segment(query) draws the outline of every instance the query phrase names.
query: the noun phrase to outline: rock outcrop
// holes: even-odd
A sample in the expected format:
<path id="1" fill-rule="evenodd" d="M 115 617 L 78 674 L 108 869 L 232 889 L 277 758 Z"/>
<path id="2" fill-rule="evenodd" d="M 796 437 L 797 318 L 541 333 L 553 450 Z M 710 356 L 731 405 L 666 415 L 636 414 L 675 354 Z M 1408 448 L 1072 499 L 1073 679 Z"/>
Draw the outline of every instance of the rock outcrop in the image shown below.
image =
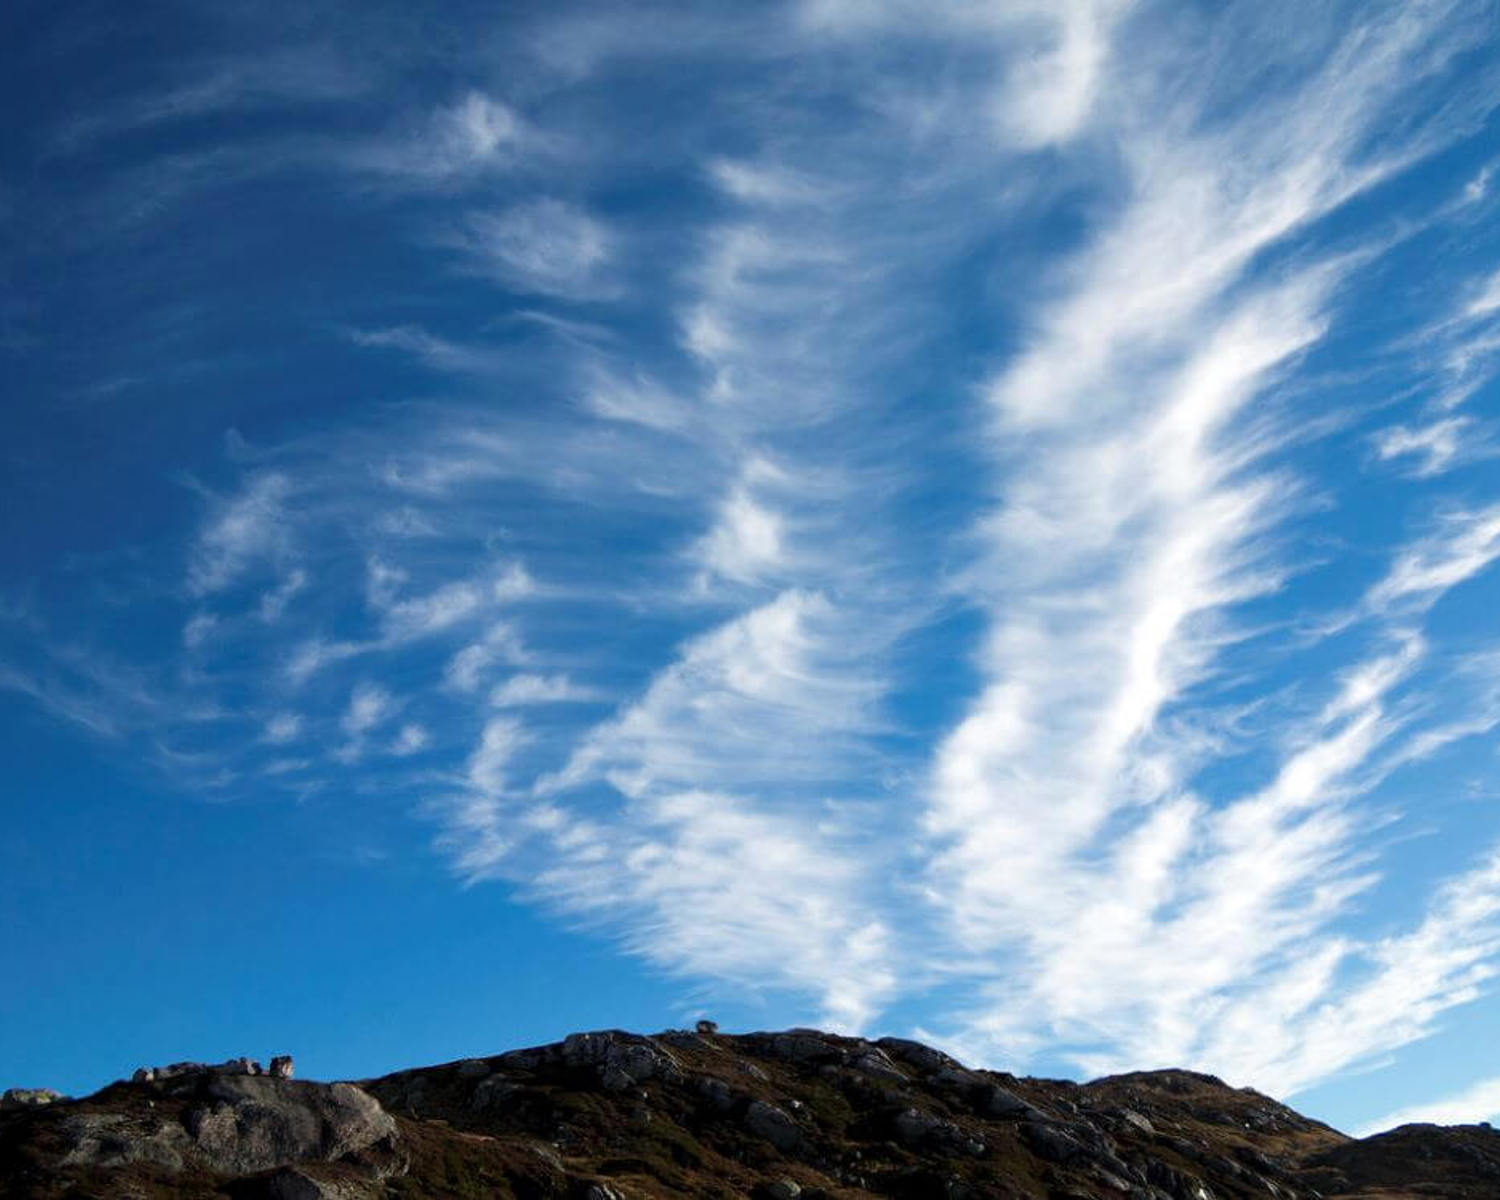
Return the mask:
<path id="1" fill-rule="evenodd" d="M 10 1088 L 0 1095 L 0 1110 L 11 1110 L 37 1108 L 67 1099 L 61 1093 L 47 1088 Z"/>
<path id="2" fill-rule="evenodd" d="M 80 1101 L 13 1092 L 0 1108 L 0 1196 L 32 1200 L 152 1200 L 416 1200 L 430 1196 L 554 1200 L 644 1200 L 668 1195 L 756 1200 L 928 1200 L 1371 1200 L 1412 1195 L 1464 1200 L 1500 1198 L 1500 1135 L 1487 1128 L 1411 1126 L 1357 1142 L 1254 1091 L 1187 1071 L 1142 1072 L 1079 1084 L 970 1069 L 943 1052 L 909 1040 L 838 1037 L 810 1029 L 732 1036 L 701 1026 L 648 1037 L 617 1031 L 580 1033 L 554 1044 L 388 1075 L 356 1086 L 292 1080 L 290 1059 L 276 1059 L 264 1073 L 248 1060 L 155 1068 Z"/>

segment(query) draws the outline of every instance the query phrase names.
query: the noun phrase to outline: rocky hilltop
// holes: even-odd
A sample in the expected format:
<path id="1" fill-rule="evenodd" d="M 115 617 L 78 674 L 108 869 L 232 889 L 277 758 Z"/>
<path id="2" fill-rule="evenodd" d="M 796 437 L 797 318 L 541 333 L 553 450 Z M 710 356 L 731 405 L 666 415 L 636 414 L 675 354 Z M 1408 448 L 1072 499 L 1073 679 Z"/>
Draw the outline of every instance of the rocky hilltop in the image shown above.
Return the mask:
<path id="1" fill-rule="evenodd" d="M 706 1024 L 647 1037 L 614 1031 L 574 1034 L 563 1042 L 349 1083 L 295 1081 L 288 1058 L 266 1072 L 246 1058 L 215 1067 L 190 1064 L 141 1071 L 84 1099 L 68 1100 L 42 1090 L 9 1092 L 0 1106 L 0 1196 L 39 1200 L 175 1197 L 179 1200 L 478 1200 L 640 1200 L 668 1197 L 846 1200 L 875 1197 L 947 1200 L 1256 1200 L 1500 1197 L 1500 1135 L 1484 1127 L 1409 1126 L 1363 1140 L 1353 1140 L 1252 1090 L 1232 1088 L 1215 1077 L 1179 1070 L 1143 1072 L 1080 1084 L 972 1070 L 932 1047 L 900 1039 L 861 1040 L 806 1030 L 728 1036 Z"/>

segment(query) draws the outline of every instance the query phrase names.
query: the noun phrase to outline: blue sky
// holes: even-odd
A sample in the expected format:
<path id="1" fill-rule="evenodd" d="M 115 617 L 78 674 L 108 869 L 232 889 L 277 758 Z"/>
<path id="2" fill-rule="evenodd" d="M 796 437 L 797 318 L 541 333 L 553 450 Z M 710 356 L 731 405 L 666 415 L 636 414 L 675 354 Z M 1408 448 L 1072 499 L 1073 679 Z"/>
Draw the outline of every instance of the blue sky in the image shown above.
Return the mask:
<path id="1" fill-rule="evenodd" d="M 1130 3 L 1125 0 L 448 5 L 18 4 L 0 36 L 0 379 L 0 734 L 5 752 L 0 1079 L 86 1090 L 148 1061 L 293 1051 L 312 1075 L 360 1075 L 613 1025 L 653 1029 L 711 1013 L 728 1028 L 805 1024 L 922 1036 L 988 1066 L 1074 1076 L 1172 1064 L 1215 1071 L 1354 1130 L 1419 1116 L 1472 1120 L 1500 1113 L 1494 977 L 1500 962 L 1500 254 L 1495 3 Z"/>

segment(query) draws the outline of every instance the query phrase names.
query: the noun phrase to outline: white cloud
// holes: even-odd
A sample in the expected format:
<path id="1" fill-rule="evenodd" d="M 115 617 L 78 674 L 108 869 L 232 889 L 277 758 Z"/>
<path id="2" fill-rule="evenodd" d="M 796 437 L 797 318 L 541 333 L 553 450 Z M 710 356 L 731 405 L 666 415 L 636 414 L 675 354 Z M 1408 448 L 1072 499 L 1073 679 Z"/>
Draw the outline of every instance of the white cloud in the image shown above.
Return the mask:
<path id="1" fill-rule="evenodd" d="M 985 996 L 952 1016 L 957 1038 L 1013 1061 L 1045 1044 L 1089 1072 L 1164 1062 L 1202 1066 L 1272 1088 L 1293 1088 L 1423 1034 L 1424 1021 L 1348 1020 L 1352 1036 L 1332 1038 L 1316 1016 L 1345 998 L 1343 971 L 1380 962 L 1380 949 L 1356 943 L 1338 927 L 1376 878 L 1361 850 L 1368 830 L 1349 813 L 1405 721 L 1395 699 L 1424 657 L 1421 639 L 1402 636 L 1351 672 L 1314 718 L 1302 712 L 1282 736 L 1272 777 L 1247 795 L 1200 795 L 1193 787 L 1200 767 L 1244 752 L 1204 698 L 1226 649 L 1244 637 L 1232 620 L 1242 602 L 1280 589 L 1289 574 L 1272 533 L 1302 500 L 1298 483 L 1267 465 L 1287 437 L 1278 409 L 1249 404 L 1322 337 L 1335 291 L 1360 264 L 1353 257 L 1257 277 L 1255 258 L 1381 178 L 1417 146 L 1361 161 L 1366 141 L 1433 29 L 1403 18 L 1362 28 L 1300 87 L 1262 94 L 1239 118 L 1207 120 L 1179 95 L 1154 95 L 1147 71 L 1096 120 L 1117 142 L 1129 188 L 1118 214 L 1058 279 L 1062 289 L 1028 341 L 987 386 L 1001 506 L 979 529 L 986 555 L 962 586 L 985 605 L 991 625 L 978 665 L 985 684 L 935 756 L 926 824 L 934 845 L 929 894 L 944 926 Z M 1412 551 L 1373 596 L 1370 612 L 1382 614 L 1400 597 L 1433 597 L 1492 558 L 1487 522 L 1466 520 L 1461 534 Z M 1436 1012 L 1462 990 L 1435 972 L 1409 998 Z"/>
<path id="2" fill-rule="evenodd" d="M 642 698 L 588 734 L 561 773 L 544 781 L 543 791 L 571 788 L 592 778 L 605 778 L 628 796 L 662 788 L 691 789 L 709 778 L 736 785 L 799 778 L 810 781 L 835 768 L 841 743 L 848 754 L 850 735 L 873 728 L 872 708 L 880 687 L 858 660 L 862 646 L 829 601 L 818 595 L 790 589 L 769 602 L 686 644 L 677 662 L 657 675 Z"/>
<path id="3" fill-rule="evenodd" d="M 416 723 L 409 723 L 402 727 L 390 747 L 390 753 L 399 757 L 409 756 L 421 752 L 430 745 L 431 739 L 430 735 L 425 727 Z"/>
<path id="4" fill-rule="evenodd" d="M 331 641 L 321 638 L 312 638 L 295 647 L 285 659 L 283 665 L 283 672 L 289 682 L 295 685 L 303 684 L 314 675 L 331 665 L 368 653 L 372 649 L 369 644 L 344 641 Z"/>
<path id="5" fill-rule="evenodd" d="M 1366 1137 L 1407 1124 L 1435 1124 L 1446 1125 L 1473 1124 L 1500 1116 L 1500 1077 L 1481 1080 L 1459 1091 L 1435 1100 L 1398 1109 L 1368 1123 L 1356 1135 Z"/>
<path id="6" fill-rule="evenodd" d="M 1483 282 L 1476 293 L 1470 300 L 1464 310 L 1464 316 L 1471 319 L 1486 317 L 1500 310 L 1500 271 L 1496 271 Z"/>
<path id="7" fill-rule="evenodd" d="M 279 585 L 263 593 L 260 599 L 258 610 L 260 619 L 267 623 L 273 623 L 281 618 L 290 603 L 307 586 L 308 576 L 301 568 L 290 571 Z"/>
<path id="8" fill-rule="evenodd" d="M 199 533 L 188 567 L 188 586 L 192 593 L 199 596 L 224 590 L 255 564 L 283 553 L 288 546 L 289 530 L 284 505 L 291 492 L 291 482 L 284 474 L 268 473 L 252 477 L 238 495 L 215 503 L 210 517 Z"/>
<path id="9" fill-rule="evenodd" d="M 368 682 L 357 685 L 351 693 L 347 708 L 341 721 L 341 728 L 352 739 L 358 739 L 388 719 L 397 707 L 388 689 Z"/>
<path id="10" fill-rule="evenodd" d="M 611 237 L 605 226 L 578 206 L 555 198 L 544 198 L 494 212 L 474 212 L 467 217 L 459 244 L 468 254 L 474 267 L 511 289 L 570 298 L 588 298 L 609 289 L 602 273 L 611 256 Z"/>
<path id="11" fill-rule="evenodd" d="M 398 350 L 410 354 L 434 370 L 461 373 L 483 373 L 495 370 L 502 360 L 497 354 L 461 344 L 436 335 L 419 326 L 404 325 L 385 328 L 349 331 L 349 338 L 355 345 L 366 348 Z"/>
<path id="12" fill-rule="evenodd" d="M 491 594 L 496 601 L 507 602 L 530 598 L 538 594 L 540 589 L 522 562 L 516 562 L 507 565 L 495 578 L 490 586 Z"/>
<path id="13" fill-rule="evenodd" d="M 692 556 L 709 571 L 731 581 L 743 583 L 757 582 L 785 566 L 784 521 L 778 513 L 757 499 L 746 486 L 740 484 L 723 500 L 713 527 L 693 548 Z"/>
<path id="14" fill-rule="evenodd" d="M 442 586 L 425 595 L 401 600 L 392 600 L 380 606 L 383 632 L 388 641 L 398 643 L 429 636 L 449 629 L 478 615 L 484 607 L 484 598 L 479 587 L 469 582 L 457 582 Z"/>
<path id="15" fill-rule="evenodd" d="M 596 702 L 604 698 L 600 690 L 575 683 L 566 675 L 517 674 L 498 685 L 490 693 L 490 705 L 499 708 L 551 704 L 582 703 Z"/>
<path id="16" fill-rule="evenodd" d="M 208 641 L 220 623 L 219 618 L 214 614 L 206 612 L 197 612 L 185 624 L 182 631 L 182 640 L 184 647 L 190 650 L 199 648 Z"/>
<path id="17" fill-rule="evenodd" d="M 1500 556 L 1500 504 L 1485 509 L 1447 514 L 1437 531 L 1400 555 L 1387 575 L 1369 591 L 1366 602 L 1378 611 L 1398 607 L 1426 607 L 1450 589 L 1482 572 Z"/>
<path id="18" fill-rule="evenodd" d="M 101 736 L 114 738 L 121 735 L 123 730 L 118 718 L 110 705 L 53 680 L 33 675 L 17 669 L 6 663 L 0 663 L 0 689 L 14 692 L 28 697 L 44 710 Z"/>
<path id="19" fill-rule="evenodd" d="M 303 722 L 298 714 L 283 712 L 274 715 L 266 722 L 262 736 L 264 742 L 275 745 L 283 745 L 297 739 L 301 734 Z"/>
<path id="20" fill-rule="evenodd" d="M 625 925 L 627 947 L 668 971 L 732 983 L 741 996 L 773 987 L 811 995 L 819 1006 L 819 1025 L 846 1030 L 864 1029 L 899 985 L 892 968 L 890 931 L 869 913 L 867 867 L 810 823 L 761 812 L 747 797 L 692 791 L 670 793 L 638 806 L 623 829 L 567 824 L 553 831 L 554 861 L 530 882 L 535 892 L 567 913 Z"/>
<path id="21" fill-rule="evenodd" d="M 1487 165 L 1478 172 L 1465 186 L 1463 194 L 1463 201 L 1467 204 L 1476 203 L 1485 198 L 1488 193 L 1495 169 L 1494 165 Z"/>
<path id="22" fill-rule="evenodd" d="M 445 669 L 444 677 L 447 687 L 460 692 L 473 692 L 478 689 L 485 674 L 495 665 L 519 665 L 527 662 L 528 656 L 515 625 L 505 622 L 498 622 L 490 627 L 483 638 L 462 648 L 451 657 Z"/>
<path id="23" fill-rule="evenodd" d="M 1418 477 L 1425 478 L 1439 474 L 1452 465 L 1465 448 L 1465 431 L 1472 427 L 1473 422 L 1467 417 L 1449 417 L 1419 427 L 1393 426 L 1375 435 L 1376 454 L 1383 461 L 1411 456 L 1418 460 L 1415 472 Z"/>
<path id="24" fill-rule="evenodd" d="M 467 777 L 469 784 L 480 795 L 493 798 L 504 794 L 508 788 L 508 773 L 513 756 L 529 740 L 521 721 L 507 717 L 498 717 L 490 720 L 485 725 L 478 745 L 469 759 Z"/>
<path id="25" fill-rule="evenodd" d="M 412 184 L 451 185 L 470 182 L 484 172 L 512 167 L 524 151 L 537 143 L 533 132 L 512 108 L 481 92 L 471 91 L 455 104 L 437 109 L 420 129 L 398 134 L 354 153 L 352 165 Z"/>
<path id="26" fill-rule="evenodd" d="M 1068 0 L 1046 9 L 1054 22 L 1046 49 L 1020 54 L 1001 93 L 994 101 L 994 117 L 1001 131 L 1022 146 L 1033 149 L 1069 140 L 1083 129 L 1096 102 L 1110 49 L 1110 28 L 1129 4 L 1104 0 Z"/>

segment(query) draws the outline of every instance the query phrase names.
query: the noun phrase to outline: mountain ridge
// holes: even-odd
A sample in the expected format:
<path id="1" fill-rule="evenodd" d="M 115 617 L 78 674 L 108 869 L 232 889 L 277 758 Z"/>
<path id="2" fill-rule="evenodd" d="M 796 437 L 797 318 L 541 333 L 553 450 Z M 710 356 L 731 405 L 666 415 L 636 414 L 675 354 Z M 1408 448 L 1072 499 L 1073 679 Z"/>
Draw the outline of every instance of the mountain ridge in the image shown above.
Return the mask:
<path id="1" fill-rule="evenodd" d="M 616 1029 L 574 1034 L 559 1042 L 335 1084 L 293 1079 L 287 1058 L 273 1075 L 247 1060 L 143 1070 L 82 1099 L 51 1099 L 36 1091 L 0 1112 L 0 1197 L 22 1200 L 426 1200 L 634 1200 L 683 1196 L 772 1200 L 927 1200 L 1241 1200 L 1268 1196 L 1288 1200 L 1475 1200 L 1500 1197 L 1500 1135 L 1484 1126 L 1407 1126 L 1357 1140 L 1249 1088 L 1233 1088 L 1214 1076 L 1180 1069 L 1135 1072 L 1079 1083 L 971 1069 L 936 1048 L 898 1037 L 869 1040 L 804 1029 L 731 1035 L 708 1024 L 646 1036 Z"/>

